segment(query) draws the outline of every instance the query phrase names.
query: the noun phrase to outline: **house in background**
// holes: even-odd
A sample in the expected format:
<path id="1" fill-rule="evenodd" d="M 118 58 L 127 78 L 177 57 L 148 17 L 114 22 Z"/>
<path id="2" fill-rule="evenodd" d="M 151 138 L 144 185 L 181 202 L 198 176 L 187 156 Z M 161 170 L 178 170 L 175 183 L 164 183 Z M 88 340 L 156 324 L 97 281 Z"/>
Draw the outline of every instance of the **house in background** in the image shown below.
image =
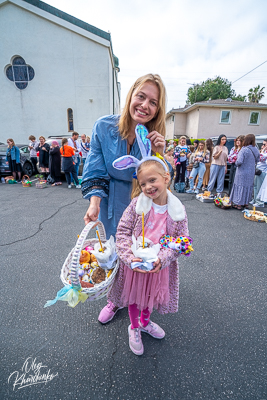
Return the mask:
<path id="1" fill-rule="evenodd" d="M 186 106 L 183 108 L 173 109 L 166 114 L 166 139 L 170 139 L 177 138 L 184 135 L 190 138 L 207 138 L 224 134 L 230 137 L 236 137 L 239 135 L 245 135 L 251 133 L 255 135 L 260 135 L 267 134 L 267 104 L 254 103 L 248 102 L 235 101 L 230 99 L 224 99 L 205 101 Z"/>
<path id="2" fill-rule="evenodd" d="M 0 39 L 1 43 L 0 62 L 0 89 L 1 128 L 0 139 L 3 143 L 7 138 L 11 137 L 18 142 L 28 142 L 28 135 L 41 136 L 70 134 L 74 130 L 81 134 L 90 135 L 95 121 L 103 115 L 120 113 L 120 85 L 118 81 L 119 63 L 118 59 L 113 53 L 111 38 L 110 34 L 101 30 L 55 8 L 39 0 L 0 0 Z"/>

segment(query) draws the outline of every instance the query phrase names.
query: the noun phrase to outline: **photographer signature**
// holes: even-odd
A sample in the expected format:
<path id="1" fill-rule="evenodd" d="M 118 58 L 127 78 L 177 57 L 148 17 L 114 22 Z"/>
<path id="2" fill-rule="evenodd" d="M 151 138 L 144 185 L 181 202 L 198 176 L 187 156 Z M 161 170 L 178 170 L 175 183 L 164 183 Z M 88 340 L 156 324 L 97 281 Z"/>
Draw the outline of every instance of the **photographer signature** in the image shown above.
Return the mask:
<path id="1" fill-rule="evenodd" d="M 12 383 L 14 391 L 17 387 L 19 389 L 34 385 L 45 383 L 45 384 L 51 381 L 58 375 L 58 373 L 54 374 L 49 371 L 51 370 L 46 368 L 49 368 L 41 363 L 37 363 L 36 358 L 28 357 L 25 361 L 20 371 L 15 371 L 11 373 L 8 379 L 8 383 Z"/>

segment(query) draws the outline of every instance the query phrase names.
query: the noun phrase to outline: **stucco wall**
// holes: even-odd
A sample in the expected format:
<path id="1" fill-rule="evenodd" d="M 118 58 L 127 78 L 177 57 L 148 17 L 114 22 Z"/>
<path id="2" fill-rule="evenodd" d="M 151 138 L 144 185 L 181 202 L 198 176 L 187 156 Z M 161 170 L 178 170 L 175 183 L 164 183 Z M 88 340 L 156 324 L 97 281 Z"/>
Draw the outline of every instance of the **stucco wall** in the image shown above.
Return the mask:
<path id="1" fill-rule="evenodd" d="M 175 120 L 174 125 L 175 123 L 174 130 L 174 135 L 175 137 L 179 137 L 185 135 L 186 135 L 187 116 L 187 114 L 177 113 L 176 113 L 175 116 Z"/>
<path id="2" fill-rule="evenodd" d="M 199 125 L 197 135 L 198 138 L 206 138 L 219 135 L 224 134 L 231 137 L 236 137 L 241 134 L 245 135 L 251 133 L 258 135 L 267 134 L 267 110 L 243 109 L 234 109 L 228 108 L 232 112 L 230 124 L 221 124 L 220 121 L 221 112 L 222 108 L 218 108 L 212 107 L 208 108 L 200 107 L 199 110 Z M 257 126 L 249 125 L 250 111 L 260 111 L 261 113 L 260 124 Z"/>
<path id="3" fill-rule="evenodd" d="M 173 116 L 171 115 L 166 118 L 166 135 L 165 139 L 173 139 L 174 135 L 174 125 Z"/>
<path id="4" fill-rule="evenodd" d="M 0 63 L 1 67 L 0 80 L 1 90 L 0 94 L 1 122 L 0 140 L 5 141 L 7 137 L 12 137 L 16 141 L 27 142 L 29 134 L 34 134 L 36 137 L 68 133 L 67 114 L 67 109 L 72 107 L 74 118 L 74 129 L 80 133 L 91 134 L 92 128 L 96 119 L 103 115 L 112 113 L 112 80 L 110 83 L 110 56 L 108 47 L 100 44 L 12 4 L 8 3 L 1 7 L 0 17 L 1 35 L 1 42 Z M 23 57 L 27 63 L 34 68 L 35 76 L 26 89 L 20 90 L 15 87 L 14 83 L 8 80 L 5 74 L 5 67 L 11 62 L 11 58 L 16 55 Z"/>
<path id="5" fill-rule="evenodd" d="M 194 109 L 196 110 L 193 110 L 189 113 L 187 113 L 186 135 L 187 136 L 190 138 L 197 138 L 198 136 L 199 115 L 199 113 L 198 109 Z"/>

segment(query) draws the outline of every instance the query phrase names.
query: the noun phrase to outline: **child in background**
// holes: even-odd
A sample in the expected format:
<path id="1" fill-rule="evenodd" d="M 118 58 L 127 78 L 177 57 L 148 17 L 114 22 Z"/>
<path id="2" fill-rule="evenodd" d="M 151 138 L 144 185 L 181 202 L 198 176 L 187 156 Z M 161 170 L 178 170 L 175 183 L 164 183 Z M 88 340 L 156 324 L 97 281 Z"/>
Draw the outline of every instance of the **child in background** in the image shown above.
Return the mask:
<path id="1" fill-rule="evenodd" d="M 64 138 L 62 140 L 62 147 L 60 148 L 60 152 L 62 156 L 62 170 L 64 171 L 68 185 L 68 188 L 71 189 L 71 174 L 72 174 L 74 181 L 76 185 L 76 188 L 81 188 L 81 186 L 79 183 L 76 171 L 74 162 L 72 157 L 76 154 L 74 148 L 68 145 L 68 139 Z"/>
<path id="2" fill-rule="evenodd" d="M 185 177 L 187 160 L 190 156 L 191 152 L 189 147 L 186 143 L 186 136 L 181 136 L 177 145 L 174 151 L 174 158 L 176 166 L 176 175 L 174 183 L 174 187 L 177 192 L 184 192 L 185 190 Z"/>
<path id="3" fill-rule="evenodd" d="M 198 145 L 198 147 L 194 154 L 192 161 L 193 161 L 193 168 L 190 174 L 189 182 L 190 186 L 190 189 L 185 192 L 188 193 L 194 193 L 198 194 L 202 184 L 204 174 L 206 170 L 206 168 L 205 164 L 209 162 L 210 160 L 210 154 L 209 150 L 206 149 L 206 146 L 204 141 L 200 141 Z M 194 191 L 194 181 L 197 175 L 198 175 L 198 181 L 196 189 Z"/>
<path id="4" fill-rule="evenodd" d="M 128 306 L 129 315 L 131 323 L 128 328 L 130 349 L 137 355 L 142 355 L 144 351 L 140 332 L 145 332 L 157 339 L 162 339 L 165 335 L 164 330 L 149 319 L 154 307 L 162 314 L 178 312 L 179 284 L 179 270 L 176 251 L 168 248 L 161 248 L 158 254 L 158 259 L 154 262 L 152 271 L 145 271 L 132 264 L 143 260 L 135 257 L 131 249 L 133 234 L 136 238 L 142 234 L 142 215 L 144 211 L 144 230 L 145 238 L 149 239 L 155 244 L 159 243 L 160 238 L 164 235 L 169 235 L 175 237 L 188 234 L 187 218 L 181 201 L 167 189 L 170 177 L 167 167 L 156 160 L 144 160 L 137 169 L 137 179 L 139 184 L 136 191 L 131 196 L 135 196 L 130 204 L 123 214 L 118 226 L 116 237 L 117 252 L 120 258 L 120 266 L 113 286 L 107 298 L 118 307 Z M 139 320 L 139 311 L 142 315 Z"/>

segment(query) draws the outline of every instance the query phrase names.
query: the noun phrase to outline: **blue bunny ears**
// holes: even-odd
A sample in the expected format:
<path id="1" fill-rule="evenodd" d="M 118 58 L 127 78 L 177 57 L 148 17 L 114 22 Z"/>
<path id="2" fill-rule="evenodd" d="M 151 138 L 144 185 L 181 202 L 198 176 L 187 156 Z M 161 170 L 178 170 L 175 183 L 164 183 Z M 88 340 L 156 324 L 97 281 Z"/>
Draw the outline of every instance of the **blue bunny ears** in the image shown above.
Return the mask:
<path id="1" fill-rule="evenodd" d="M 140 124 L 137 124 L 135 129 L 136 137 L 141 153 L 143 159 L 139 160 L 133 156 L 129 155 L 122 156 L 114 161 L 112 165 L 115 169 L 121 170 L 135 167 L 136 171 L 143 162 L 147 160 L 153 160 L 158 162 L 162 164 L 166 172 L 169 172 L 166 164 L 159 158 L 151 155 L 151 141 L 146 137 L 149 133 L 146 127 Z"/>

